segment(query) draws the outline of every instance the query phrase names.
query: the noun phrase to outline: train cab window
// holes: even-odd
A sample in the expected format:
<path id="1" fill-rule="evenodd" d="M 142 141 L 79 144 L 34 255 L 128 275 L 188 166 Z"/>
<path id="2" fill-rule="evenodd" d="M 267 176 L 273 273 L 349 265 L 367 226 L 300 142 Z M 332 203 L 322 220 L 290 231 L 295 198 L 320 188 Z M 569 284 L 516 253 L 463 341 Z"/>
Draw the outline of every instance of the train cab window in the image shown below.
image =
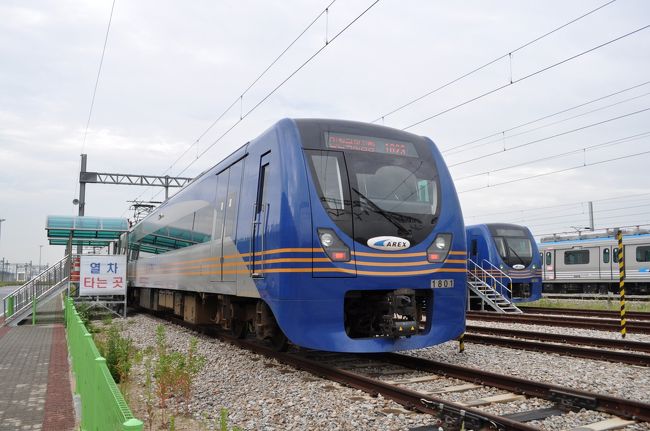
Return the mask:
<path id="1" fill-rule="evenodd" d="M 551 265 L 552 263 L 552 256 L 551 252 L 546 252 L 545 259 L 546 257 L 546 261 L 545 264 L 547 265 Z"/>
<path id="2" fill-rule="evenodd" d="M 603 263 L 609 263 L 610 261 L 610 252 L 609 248 L 605 248 L 604 250 L 603 248 Z"/>
<path id="3" fill-rule="evenodd" d="M 318 182 L 321 194 L 320 198 L 326 208 L 336 210 L 345 210 L 343 190 L 343 185 L 341 171 L 339 164 L 339 157 L 334 153 L 328 153 L 320 151 L 311 151 L 310 156 Z"/>
<path id="4" fill-rule="evenodd" d="M 636 261 L 639 262 L 650 262 L 650 246 L 638 246 L 636 249 Z"/>
<path id="5" fill-rule="evenodd" d="M 619 260 L 618 254 L 619 250 L 617 247 L 613 249 L 613 262 L 618 264 Z"/>
<path id="6" fill-rule="evenodd" d="M 565 251 L 564 256 L 564 261 L 565 265 L 588 264 L 589 262 L 589 250 L 574 250 L 570 251 Z"/>

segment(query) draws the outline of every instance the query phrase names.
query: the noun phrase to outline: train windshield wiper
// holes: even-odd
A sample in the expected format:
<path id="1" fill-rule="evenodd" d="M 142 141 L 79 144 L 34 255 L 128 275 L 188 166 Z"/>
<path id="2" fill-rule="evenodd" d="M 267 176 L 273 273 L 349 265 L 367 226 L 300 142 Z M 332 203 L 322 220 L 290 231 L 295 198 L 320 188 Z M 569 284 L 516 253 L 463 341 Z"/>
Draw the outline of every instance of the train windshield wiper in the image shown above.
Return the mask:
<path id="1" fill-rule="evenodd" d="M 519 256 L 515 250 L 511 247 L 506 239 L 505 241 L 509 250 L 517 257 L 522 265 L 526 266 L 523 259 Z"/>
<path id="2" fill-rule="evenodd" d="M 399 235 L 411 235 L 411 231 L 405 228 L 400 222 L 396 220 L 395 216 L 391 213 L 387 212 L 382 209 L 374 202 L 362 193 L 356 189 L 352 187 L 351 189 L 367 202 L 369 207 L 375 212 L 381 215 L 385 218 L 391 223 L 398 228 Z"/>

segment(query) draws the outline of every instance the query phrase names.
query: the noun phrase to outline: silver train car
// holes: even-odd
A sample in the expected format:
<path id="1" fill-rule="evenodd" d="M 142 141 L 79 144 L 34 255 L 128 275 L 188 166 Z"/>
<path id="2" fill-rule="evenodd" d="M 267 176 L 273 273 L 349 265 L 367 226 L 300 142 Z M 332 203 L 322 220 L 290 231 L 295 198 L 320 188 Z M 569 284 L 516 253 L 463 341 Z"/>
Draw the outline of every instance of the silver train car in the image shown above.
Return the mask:
<path id="1" fill-rule="evenodd" d="M 610 292 L 619 293 L 618 243 L 613 229 L 601 234 L 587 234 L 580 237 L 558 237 L 542 238 L 539 248 L 542 259 L 543 293 L 592 293 L 606 294 Z M 630 295 L 641 295 L 650 293 L 650 231 L 636 230 L 632 232 L 624 232 L 623 240 L 624 252 L 625 286 L 626 293 Z"/>

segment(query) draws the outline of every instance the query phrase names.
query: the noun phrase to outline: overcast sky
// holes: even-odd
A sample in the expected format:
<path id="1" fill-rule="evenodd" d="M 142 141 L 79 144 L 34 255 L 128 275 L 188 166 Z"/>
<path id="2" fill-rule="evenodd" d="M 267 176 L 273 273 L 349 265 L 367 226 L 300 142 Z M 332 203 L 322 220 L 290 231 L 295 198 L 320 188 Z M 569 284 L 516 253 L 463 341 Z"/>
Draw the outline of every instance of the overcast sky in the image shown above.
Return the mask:
<path id="1" fill-rule="evenodd" d="M 606 3 L 607 1 L 413 1 L 381 0 L 182 174 L 193 177 L 283 117 L 319 117 L 381 122 L 402 129 L 513 81 L 512 85 L 407 129 L 432 138 L 443 151 L 488 136 L 498 134 L 445 154 L 460 193 L 466 223 L 503 221 L 528 224 L 536 235 L 569 230 L 589 224 L 585 201 L 594 201 L 596 227 L 650 223 L 650 153 L 650 147 L 650 111 L 638 112 L 650 106 L 650 77 L 650 28 L 523 80 L 527 75 L 650 24 L 650 3 L 644 0 L 620 0 L 389 116 L 384 114 Z M 44 227 L 47 214 L 74 214 L 78 209 L 71 204 L 78 188 L 79 153 L 87 153 L 89 171 L 161 175 L 179 173 L 259 101 L 368 6 L 372 0 L 336 0 L 326 17 L 321 18 L 215 127 L 193 145 L 199 136 L 331 1 L 117 1 L 85 146 L 83 139 L 112 1 L 6 1 L 0 4 L 0 218 L 4 218 L 0 241 L 0 255 L 11 262 L 38 261 L 39 245 L 47 243 Z M 160 199 L 159 190 L 124 186 L 88 185 L 86 215 L 130 216 L 128 199 Z M 638 87 L 514 130 L 519 125 L 639 85 Z M 64 248 L 45 246 L 42 262 L 53 262 L 63 255 Z M 575 150 L 572 154 L 527 164 L 523 163 Z M 180 153 L 191 147 L 186 156 L 172 166 Z M 582 150 L 612 141 L 612 145 Z"/>

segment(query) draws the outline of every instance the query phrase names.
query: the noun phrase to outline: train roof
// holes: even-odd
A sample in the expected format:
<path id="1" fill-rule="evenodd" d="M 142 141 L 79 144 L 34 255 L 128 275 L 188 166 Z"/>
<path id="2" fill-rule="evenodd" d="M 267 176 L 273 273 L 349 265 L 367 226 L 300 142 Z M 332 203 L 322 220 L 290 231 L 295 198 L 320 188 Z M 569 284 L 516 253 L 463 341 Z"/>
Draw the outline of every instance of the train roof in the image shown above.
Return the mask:
<path id="1" fill-rule="evenodd" d="M 587 238 L 575 238 L 575 237 L 557 240 L 558 241 L 544 241 L 544 238 L 539 244 L 539 246 L 559 245 L 563 245 L 571 243 L 590 243 L 601 242 L 607 240 L 614 240 L 616 236 L 608 235 L 607 236 L 603 236 Z M 642 233 L 640 234 L 632 234 L 624 235 L 623 237 L 628 239 L 650 239 L 650 233 Z"/>

